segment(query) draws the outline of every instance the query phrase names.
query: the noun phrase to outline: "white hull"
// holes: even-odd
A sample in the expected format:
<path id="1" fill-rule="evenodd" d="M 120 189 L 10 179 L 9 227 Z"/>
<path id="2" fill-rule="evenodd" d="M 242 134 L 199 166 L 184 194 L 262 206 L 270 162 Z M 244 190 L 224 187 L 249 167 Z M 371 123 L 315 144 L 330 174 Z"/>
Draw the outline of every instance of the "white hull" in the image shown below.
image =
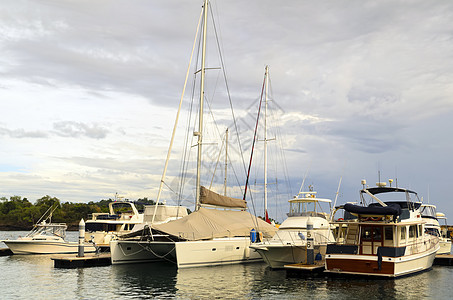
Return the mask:
<path id="1" fill-rule="evenodd" d="M 230 238 L 196 241 L 172 242 L 149 242 L 127 241 L 112 241 L 110 244 L 111 250 L 112 264 L 134 263 L 160 261 L 167 260 L 176 263 L 178 268 L 184 268 L 233 264 L 262 261 L 260 255 L 254 251 L 250 251 L 250 238 Z"/>
<path id="2" fill-rule="evenodd" d="M 305 264 L 307 263 L 307 253 L 305 245 L 301 246 L 293 245 L 268 245 L 265 247 L 251 247 L 258 252 L 267 264 L 273 269 L 284 268 L 284 265 L 300 263 Z M 325 257 L 326 249 L 326 245 L 314 245 L 314 257 L 319 253 L 321 253 L 323 259 Z"/>
<path id="3" fill-rule="evenodd" d="M 159 243 L 159 245 L 156 243 L 151 243 L 144 241 L 128 241 L 112 240 L 110 243 L 111 260 L 113 265 L 114 264 L 143 263 L 150 262 L 169 260 L 170 258 L 169 253 L 168 255 L 156 254 L 159 253 L 164 253 L 170 247 L 164 243 Z"/>
<path id="4" fill-rule="evenodd" d="M 440 239 L 439 244 L 440 244 L 440 248 L 437 254 L 451 254 L 451 250 L 452 244 L 450 240 L 446 240 Z"/>
<path id="5" fill-rule="evenodd" d="M 5 240 L 3 241 L 14 254 L 61 254 L 78 253 L 78 243 L 65 242 L 59 241 L 30 240 Z M 90 245 L 84 245 L 84 252 L 95 252 L 96 250 L 94 246 Z"/>

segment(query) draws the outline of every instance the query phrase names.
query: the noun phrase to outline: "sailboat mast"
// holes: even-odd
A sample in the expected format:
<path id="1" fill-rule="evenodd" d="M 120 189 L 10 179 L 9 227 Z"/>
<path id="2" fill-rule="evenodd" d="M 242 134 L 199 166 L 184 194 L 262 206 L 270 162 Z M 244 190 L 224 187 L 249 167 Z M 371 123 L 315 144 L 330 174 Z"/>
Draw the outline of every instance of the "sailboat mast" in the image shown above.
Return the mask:
<path id="1" fill-rule="evenodd" d="M 196 205 L 195 210 L 198 210 L 200 206 L 200 180 L 201 170 L 202 148 L 203 122 L 203 108 L 204 94 L 205 72 L 205 65 L 206 47 L 207 25 L 208 4 L 208 0 L 204 0 L 204 10 L 203 33 L 202 49 L 201 66 L 200 99 L 199 110 L 199 124 L 198 132 L 195 132 L 194 135 L 198 136 L 197 146 L 198 150 L 197 159 L 197 167 L 196 190 Z"/>
<path id="2" fill-rule="evenodd" d="M 268 89 L 269 85 L 268 74 L 269 68 L 270 67 L 266 66 L 265 71 L 265 106 L 264 127 L 264 199 L 265 213 L 265 217 L 266 221 L 268 220 L 267 203 L 268 199 L 267 198 L 267 141 L 268 143 L 267 136 L 267 119 L 268 97 Z"/>
<path id="3" fill-rule="evenodd" d="M 224 196 L 226 196 L 227 190 L 227 174 L 228 156 L 228 128 L 226 129 L 225 138 L 225 163 L 224 180 Z"/>

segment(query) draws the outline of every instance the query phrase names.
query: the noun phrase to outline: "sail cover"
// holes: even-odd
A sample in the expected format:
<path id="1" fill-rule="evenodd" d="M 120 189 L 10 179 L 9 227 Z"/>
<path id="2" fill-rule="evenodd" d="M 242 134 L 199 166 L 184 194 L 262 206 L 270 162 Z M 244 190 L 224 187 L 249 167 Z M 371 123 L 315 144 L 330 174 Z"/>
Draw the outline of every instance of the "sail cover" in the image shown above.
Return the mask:
<path id="1" fill-rule="evenodd" d="M 211 191 L 203 186 L 201 186 L 200 189 L 200 203 L 203 204 L 207 204 L 225 207 L 244 208 L 245 210 L 246 206 L 246 201 L 241 199 L 234 198 L 221 195 Z"/>
<path id="2" fill-rule="evenodd" d="M 256 217 L 245 211 L 237 211 L 202 208 L 183 218 L 163 224 L 152 225 L 152 228 L 161 232 L 187 240 L 199 240 L 223 237 L 249 236 L 252 229 L 262 232 L 264 236 L 271 237 L 275 234 L 277 228 Z"/>
<path id="3" fill-rule="evenodd" d="M 159 232 L 185 240 L 202 240 L 225 237 L 250 236 L 250 232 L 253 228 L 257 231 L 262 232 L 264 237 L 272 237 L 278 229 L 274 226 L 253 215 L 246 211 L 239 211 L 210 209 L 202 207 L 198 210 L 185 217 L 167 223 L 151 225 L 145 223 L 136 225 L 133 232 L 120 236 L 124 238 L 141 235 L 148 230 L 148 226 Z"/>

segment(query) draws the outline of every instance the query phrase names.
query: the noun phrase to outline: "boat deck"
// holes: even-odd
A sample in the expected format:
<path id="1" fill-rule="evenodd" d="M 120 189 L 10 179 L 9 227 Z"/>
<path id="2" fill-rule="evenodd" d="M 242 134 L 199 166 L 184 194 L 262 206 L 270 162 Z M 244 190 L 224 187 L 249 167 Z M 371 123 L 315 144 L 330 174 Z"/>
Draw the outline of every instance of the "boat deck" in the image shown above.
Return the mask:
<path id="1" fill-rule="evenodd" d="M 307 273 L 315 273 L 324 271 L 325 267 L 325 261 L 316 261 L 315 264 L 304 264 L 300 263 L 296 264 L 292 264 L 284 265 L 284 269 L 294 271 L 300 272 Z"/>
<path id="2" fill-rule="evenodd" d="M 434 260 L 433 265 L 450 266 L 452 266 L 453 264 L 453 255 L 451 254 L 439 254 L 437 255 L 436 255 Z"/>
<path id="3" fill-rule="evenodd" d="M 52 257 L 51 258 L 54 262 L 54 268 L 78 268 L 89 267 L 106 266 L 111 265 L 111 253 L 101 253 L 99 254 L 86 254 L 82 257 L 75 256 L 63 256 L 63 255 Z"/>

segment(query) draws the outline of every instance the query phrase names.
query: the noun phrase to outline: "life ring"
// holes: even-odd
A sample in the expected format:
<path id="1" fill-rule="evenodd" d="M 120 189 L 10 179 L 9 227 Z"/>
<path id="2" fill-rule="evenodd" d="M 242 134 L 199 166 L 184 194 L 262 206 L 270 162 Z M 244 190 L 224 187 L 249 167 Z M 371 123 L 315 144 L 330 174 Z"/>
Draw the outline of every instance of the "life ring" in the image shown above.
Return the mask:
<path id="1" fill-rule="evenodd" d="M 342 218 L 340 218 L 336 221 L 344 221 L 344 219 Z"/>

